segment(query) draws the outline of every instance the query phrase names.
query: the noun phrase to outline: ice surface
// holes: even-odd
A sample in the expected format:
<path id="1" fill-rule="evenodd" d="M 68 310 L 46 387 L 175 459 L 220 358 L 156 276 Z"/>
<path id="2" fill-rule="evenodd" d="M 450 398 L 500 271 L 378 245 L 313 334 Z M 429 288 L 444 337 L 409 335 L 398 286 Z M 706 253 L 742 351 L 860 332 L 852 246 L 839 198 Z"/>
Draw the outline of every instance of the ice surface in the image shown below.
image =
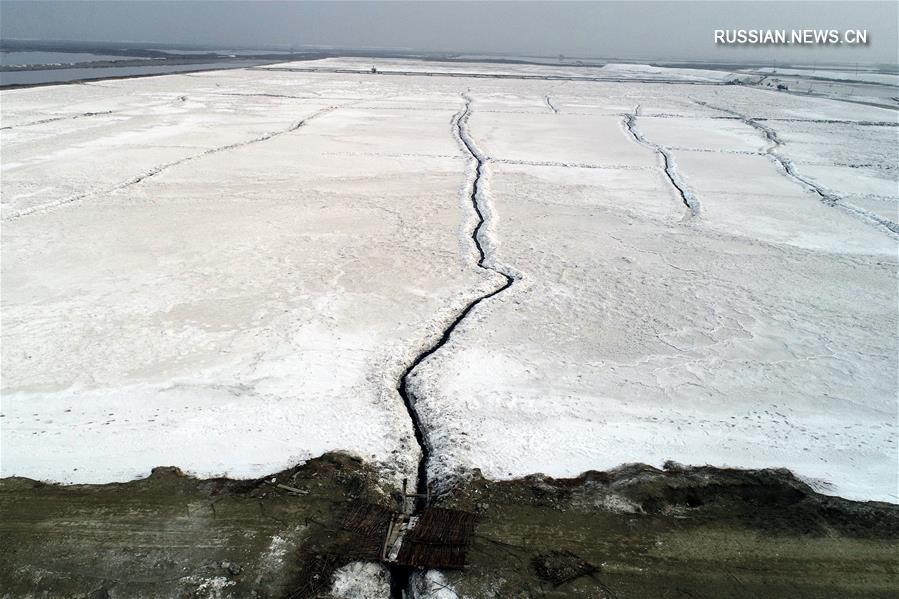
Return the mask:
<path id="1" fill-rule="evenodd" d="M 202 148 L 226 146 L 268 130 L 283 130 L 327 105 L 338 107 L 293 132 L 175 165 L 146 180 L 61 205 L 52 191 L 36 194 L 29 205 L 50 204 L 49 209 L 6 220 L 3 229 L 3 472 L 53 480 L 98 482 L 144 476 L 154 465 L 173 464 L 200 475 L 259 476 L 329 450 L 347 450 L 382 464 L 398 479 L 414 472 L 418 452 L 406 413 L 394 390 L 401 369 L 469 297 L 477 293 L 481 278 L 469 264 L 462 234 L 470 215 L 459 206 L 466 168 L 450 130 L 451 109 L 411 112 L 347 104 L 345 97 L 309 101 L 257 96 L 219 98 L 221 87 L 235 93 L 255 86 L 256 73 L 211 77 L 188 93 L 207 106 L 240 106 L 243 113 L 265 115 L 266 124 L 251 132 L 242 113 L 223 117 L 230 126 L 205 128 Z M 73 135 L 61 126 L 58 153 L 77 148 L 85 161 L 76 169 L 52 153 L 43 158 L 28 141 L 4 137 L 4 157 L 29 155 L 30 171 L 3 179 L 4 201 L 12 211 L 25 205 L 16 192 L 27 183 L 65 185 L 79 191 L 82 177 L 99 189 L 111 189 L 154 164 L 159 148 L 140 146 L 117 120 L 115 136 L 89 130 Z M 167 112 L 145 126 L 145 117 L 136 117 L 141 132 L 160 120 L 173 130 L 167 144 L 196 146 L 193 114 L 186 114 L 180 139 Z M 105 82 L 106 86 L 131 86 L 131 101 L 143 93 L 154 99 L 159 80 Z M 138 153 L 107 171 L 106 158 L 127 149 Z M 66 96 L 66 86 L 15 93 Z M 46 131 L 42 144 L 54 148 L 54 131 Z M 357 103 L 369 96 L 354 85 Z"/>
<path id="2" fill-rule="evenodd" d="M 521 279 L 506 293 L 480 308 L 448 345 L 424 364 L 415 379 L 435 448 L 431 467 L 438 480 L 477 466 L 490 478 L 514 477 L 537 471 L 560 476 L 637 461 L 767 467 L 786 464 L 824 490 L 855 498 L 896 501 L 896 237 L 824 202 L 785 174 L 763 151 L 768 145 L 760 133 L 735 120 L 698 119 L 680 100 L 665 108 L 666 99 L 643 86 L 657 113 L 684 114 L 689 125 L 669 125 L 670 119 L 637 117 L 641 128 L 653 142 L 672 148 L 676 169 L 703 207 L 699 218 L 685 220 L 670 192 L 646 186 L 648 172 L 616 163 L 625 152 L 615 150 L 629 138 L 595 135 L 598 117 L 569 117 L 553 129 L 545 123 L 552 115 L 529 118 L 509 128 L 510 115 L 474 111 L 471 134 L 493 159 L 486 183 L 495 213 L 496 260 L 521 273 Z M 522 164 L 522 154 L 545 145 L 571 166 Z M 558 141 L 566 131 L 583 131 L 581 143 Z M 561 106 L 582 102 L 561 94 Z"/>
<path id="3" fill-rule="evenodd" d="M 472 100 L 469 135 L 489 160 L 483 170 L 489 259 L 519 276 L 510 289 L 478 306 L 443 347 L 418 367 L 412 383 L 432 448 L 429 476 L 441 480 L 477 467 L 494 479 L 533 474 L 571 475 L 637 461 L 790 468 L 831 494 L 896 502 L 897 236 L 852 212 L 830 204 L 785 172 L 770 154 L 772 144 L 749 119 L 778 133 L 777 152 L 804 177 L 861 210 L 895 219 L 895 113 L 881 108 L 717 83 L 728 79 L 669 69 L 608 66 L 592 70 L 632 82 L 590 82 L 236 70 L 2 92 L 2 473 L 82 483 L 130 479 L 168 463 L 200 475 L 260 476 L 330 450 L 345 450 L 381 464 L 392 482 L 414 474 L 418 454 L 409 417 L 396 391 L 397 377 L 469 301 L 492 290 L 497 280 L 478 268 L 470 234 L 476 218 L 464 190 L 474 169 L 451 132 L 465 92 Z M 566 75 L 588 72 L 575 67 L 374 61 L 380 69 Z M 669 167 L 701 203 L 693 217 L 665 174 L 661 153 L 634 140 L 624 122 L 634 112 L 641 134 L 672 157 Z M 296 67 L 365 68 L 364 58 L 290 63 Z"/>

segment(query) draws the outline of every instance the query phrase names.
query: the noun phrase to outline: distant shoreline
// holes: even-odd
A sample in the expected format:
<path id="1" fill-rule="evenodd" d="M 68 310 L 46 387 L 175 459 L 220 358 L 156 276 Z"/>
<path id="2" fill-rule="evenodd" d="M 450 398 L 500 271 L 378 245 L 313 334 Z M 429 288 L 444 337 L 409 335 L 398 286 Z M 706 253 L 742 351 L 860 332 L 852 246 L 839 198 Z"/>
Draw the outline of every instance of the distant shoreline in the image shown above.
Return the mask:
<path id="1" fill-rule="evenodd" d="M 4 91 L 8 90 L 25 89 L 39 87 L 80 84 L 103 81 L 142 78 L 195 73 L 246 68 L 270 63 L 261 63 L 247 64 L 238 64 L 195 65 L 198 68 L 192 68 L 186 64 L 184 69 L 172 70 L 164 72 L 138 73 L 115 75 L 100 75 L 96 77 L 82 77 L 70 79 L 63 79 L 40 82 L 6 83 L 0 83 L 0 90 Z M 153 67 L 142 67 L 145 68 L 165 68 L 167 65 L 153 65 Z M 75 70 L 73 69 L 57 69 L 61 70 Z M 41 72 L 39 70 L 26 72 Z"/>
<path id="2" fill-rule="evenodd" d="M 268 49 L 246 49 L 224 50 L 201 47 L 168 47 L 162 44 L 147 44 L 99 42 L 35 42 L 20 40 L 0 40 L 0 52 L 22 52 L 97 53 L 121 55 L 123 60 L 104 60 L 63 64 L 38 64 L 21 67 L 10 65 L 0 66 L 0 90 L 28 89 L 38 87 L 183 74 L 258 67 L 280 63 L 313 61 L 331 58 L 363 58 L 375 61 L 388 59 L 450 63 L 531 65 L 538 66 L 563 66 L 567 68 L 600 68 L 610 63 L 641 64 L 659 68 L 686 68 L 747 74 L 757 69 L 769 69 L 770 65 L 726 62 L 637 60 L 616 58 L 606 59 L 561 56 L 557 58 L 532 56 L 471 55 L 440 53 L 433 54 L 398 50 L 361 50 L 343 49 L 291 51 Z M 459 73 L 441 74 L 456 77 L 523 79 L 545 79 L 538 75 Z M 548 80 L 615 82 L 621 78 L 571 75 L 544 78 Z M 284 66 L 271 70 L 306 72 L 332 72 L 356 74 L 356 70 Z M 814 71 L 818 69 L 842 70 L 849 65 L 823 65 L 777 65 L 781 68 Z M 388 69 L 377 71 L 384 75 L 428 75 L 434 73 Z M 649 83 L 689 83 L 705 85 L 723 85 L 727 82 L 673 81 L 652 78 Z M 894 74 L 894 70 L 887 65 L 869 65 L 864 72 Z M 896 107 L 849 98 L 848 101 L 885 108 Z M 161 59 L 148 64 L 147 58 Z M 820 79 L 810 74 L 807 78 L 815 80 Z M 627 77 L 629 83 L 637 80 Z"/>

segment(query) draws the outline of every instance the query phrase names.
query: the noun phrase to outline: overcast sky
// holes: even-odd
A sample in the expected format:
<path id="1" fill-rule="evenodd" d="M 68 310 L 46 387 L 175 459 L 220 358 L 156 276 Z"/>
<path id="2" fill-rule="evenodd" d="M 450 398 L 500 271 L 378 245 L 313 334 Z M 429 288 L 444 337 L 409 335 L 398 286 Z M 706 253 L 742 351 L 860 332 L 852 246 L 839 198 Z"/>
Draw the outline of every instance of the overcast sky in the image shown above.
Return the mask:
<path id="1" fill-rule="evenodd" d="M 897 2 L 833 2 L 811 1 L 789 2 L 672 2 L 344 2 L 136 1 L 1 1 L 0 6 L 0 35 L 5 39 L 17 38 L 92 41 L 137 41 L 226 46 L 301 46 L 359 48 L 383 48 L 430 51 L 509 53 L 640 59 L 789 60 L 897 63 Z M 714 29 L 867 29 L 870 43 L 865 47 L 723 47 L 714 45 Z"/>

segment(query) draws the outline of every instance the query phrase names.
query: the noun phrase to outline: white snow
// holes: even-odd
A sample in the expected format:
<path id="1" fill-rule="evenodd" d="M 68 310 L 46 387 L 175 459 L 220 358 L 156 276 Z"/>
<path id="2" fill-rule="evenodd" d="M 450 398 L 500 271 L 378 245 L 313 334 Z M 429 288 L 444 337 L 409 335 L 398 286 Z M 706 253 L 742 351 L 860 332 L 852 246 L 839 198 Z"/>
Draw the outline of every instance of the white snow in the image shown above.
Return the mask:
<path id="1" fill-rule="evenodd" d="M 223 93 L 256 93 L 257 72 L 231 72 L 200 77 L 169 77 L 170 95 L 181 91 L 205 106 L 176 116 L 138 117 L 137 128 L 154 131 L 156 121 L 166 122 L 166 148 L 136 144 L 122 120 L 100 116 L 3 131 L 4 160 L 32 162 L 30 167 L 3 174 L 3 277 L 3 474 L 69 482 L 124 480 L 146 475 L 154 465 L 175 465 L 198 475 L 262 476 L 330 450 L 346 450 L 380 464 L 395 481 L 414 473 L 418 452 L 407 413 L 394 388 L 400 372 L 466 300 L 478 293 L 481 277 L 468 263 L 460 235 L 471 216 L 459 206 L 465 169 L 448 123 L 462 101 L 448 97 L 449 108 L 411 112 L 364 106 L 364 99 L 390 96 L 390 90 L 360 90 L 356 84 L 332 78 L 316 92 L 326 98 L 309 101 Z M 70 98 L 69 85 L 4 93 L 18 110 L 33 95 L 44 105 L 56 94 L 60 113 Z M 158 78 L 103 83 L 116 89 L 130 88 L 129 104 L 144 96 L 151 107 L 158 97 Z M 223 146 L 224 150 L 171 166 L 136 184 L 127 183 L 159 162 Z M 292 132 L 244 146 L 226 146 L 281 130 L 331 104 L 338 107 Z M 204 143 L 196 148 L 194 123 L 206 119 L 222 123 L 204 132 Z M 63 187 L 72 193 L 99 190 L 75 202 L 59 202 Z M 216 105 L 239 109 L 243 115 L 218 117 L 207 114 Z M 21 199 L 18 190 L 50 184 L 53 189 Z M 75 148 L 80 158 L 75 166 L 57 155 Z M 254 125 L 253 114 L 265 114 L 265 124 Z M 45 207 L 20 216 L 17 211 L 32 206 Z"/>
<path id="2" fill-rule="evenodd" d="M 768 67 L 757 69 L 758 72 L 775 75 L 792 75 L 838 81 L 845 81 L 877 83 L 899 87 L 899 75 L 886 73 L 878 73 L 868 72 L 863 68 L 859 72 L 858 68 L 842 70 L 822 69 L 797 69 Z"/>
<path id="3" fill-rule="evenodd" d="M 479 305 L 443 348 L 417 368 L 414 387 L 433 448 L 429 474 L 438 480 L 479 468 L 489 477 L 506 478 L 538 472 L 562 476 L 634 462 L 789 468 L 829 492 L 852 498 L 897 501 L 897 237 L 849 209 L 830 206 L 780 168 L 761 132 L 719 108 L 734 111 L 774 129 L 784 144 L 774 150 L 803 176 L 858 209 L 890 219 L 896 216 L 895 113 L 880 108 L 716 83 L 728 74 L 702 75 L 705 86 L 644 81 L 699 81 L 687 70 L 607 65 L 592 72 L 632 82 L 588 82 L 236 70 L 2 92 L 2 176 L 2 474 L 68 482 L 127 480 L 171 464 L 199 475 L 261 476 L 330 450 L 346 450 L 381 465 L 389 481 L 413 474 L 418 456 L 412 425 L 395 388 L 401 372 L 469 302 L 495 288 L 499 276 L 478 269 L 471 239 L 475 216 L 464 190 L 473 166 L 452 135 L 452 119 L 471 96 L 470 137 L 489 161 L 483 170 L 488 259 L 520 277 L 508 291 Z M 375 61 L 379 69 L 566 75 L 590 72 L 576 67 Z M 672 169 L 701 205 L 693 218 L 665 175 L 660 153 L 633 140 L 623 121 L 639 105 L 637 123 L 644 136 L 672 156 Z M 299 67 L 366 68 L 362 58 L 289 63 Z"/>
<path id="4" fill-rule="evenodd" d="M 412 599 L 462 599 L 464 596 L 456 592 L 443 573 L 435 570 L 422 571 L 413 573 L 410 587 Z"/>
<path id="5" fill-rule="evenodd" d="M 467 75 L 546 76 L 609 79 L 670 80 L 690 82 L 723 82 L 734 78 L 734 74 L 721 70 L 677 68 L 672 69 L 642 64 L 609 63 L 598 67 L 590 66 L 534 64 L 468 62 L 464 61 L 432 62 L 411 59 L 338 57 L 315 60 L 292 61 L 262 66 L 263 69 L 339 69 L 359 71 L 368 71 L 373 67 L 382 72 L 423 73 L 434 72 Z"/>
<path id="6" fill-rule="evenodd" d="M 197 585 L 193 592 L 194 595 L 205 599 L 221 599 L 232 595 L 227 590 L 231 587 L 236 585 L 235 581 L 229 580 L 225 577 L 214 577 L 205 579 L 196 579 Z M 188 580 L 188 582 L 193 582 L 193 580 Z"/>
<path id="7" fill-rule="evenodd" d="M 342 599 L 389 599 L 391 595 L 389 579 L 389 574 L 382 565 L 374 563 L 353 562 L 341 568 L 335 572 L 331 591 L 332 596 Z"/>
<path id="8" fill-rule="evenodd" d="M 496 219 L 488 229 L 495 237 L 492 260 L 522 274 L 512 289 L 479 308 L 446 346 L 419 368 L 415 386 L 435 448 L 430 470 L 438 480 L 478 467 L 490 478 L 515 477 L 538 471 L 559 477 L 640 460 L 660 466 L 665 460 L 739 467 L 787 466 L 825 491 L 853 498 L 896 501 L 896 293 L 897 237 L 838 208 L 831 207 L 782 172 L 762 151 L 767 145 L 759 132 L 735 122 L 696 119 L 705 109 L 688 99 L 670 100 L 646 85 L 638 102 L 651 105 L 656 118 L 638 117 L 640 126 L 662 120 L 661 113 L 686 116 L 693 127 L 645 127 L 674 155 L 676 171 L 702 204 L 700 218 L 689 218 L 672 189 L 646 186 L 649 173 L 621 160 L 627 132 L 601 136 L 593 129 L 602 117 L 569 115 L 554 129 L 546 122 L 566 114 L 531 116 L 509 125 L 509 115 L 474 111 L 471 135 L 492 159 L 485 184 Z M 559 153 L 572 175 L 560 178 L 564 166 L 521 163 L 545 145 Z M 579 143 L 558 142 L 560 131 L 583 131 Z M 559 94 L 563 105 L 587 103 L 571 91 Z M 761 105 L 769 94 L 728 89 L 727 96 L 750 93 Z M 691 89 L 690 95 L 705 99 L 713 92 Z M 717 103 L 728 99 L 714 89 Z"/>

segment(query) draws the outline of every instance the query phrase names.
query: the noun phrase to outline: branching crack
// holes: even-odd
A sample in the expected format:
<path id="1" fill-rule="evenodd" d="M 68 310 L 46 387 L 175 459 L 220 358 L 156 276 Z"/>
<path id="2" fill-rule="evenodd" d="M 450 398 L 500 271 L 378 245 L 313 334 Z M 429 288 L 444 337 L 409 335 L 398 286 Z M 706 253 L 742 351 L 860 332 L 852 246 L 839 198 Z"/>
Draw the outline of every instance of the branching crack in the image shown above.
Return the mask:
<path id="1" fill-rule="evenodd" d="M 112 114 L 115 112 L 111 111 L 88 112 L 72 115 L 53 117 L 25 123 L 14 125 L 0 127 L 0 130 L 8 130 L 39 125 L 54 122 L 66 120 L 73 120 L 98 116 L 103 116 Z"/>
<path id="2" fill-rule="evenodd" d="M 636 121 L 640 107 L 638 103 L 632 114 L 625 115 L 625 126 L 636 142 L 655 151 L 662 156 L 664 165 L 664 172 L 670 183 L 674 188 L 689 211 L 691 216 L 698 217 L 700 212 L 700 206 L 698 200 L 682 181 L 676 171 L 673 157 L 667 149 L 646 139 L 637 127 Z"/>
<path id="3" fill-rule="evenodd" d="M 468 119 L 471 113 L 471 99 L 465 95 L 465 107 L 453 120 L 454 133 L 462 147 L 475 163 L 475 174 L 468 196 L 477 218 L 477 223 L 470 236 L 478 254 L 477 268 L 500 274 L 504 279 L 503 284 L 491 291 L 474 299 L 465 306 L 446 327 L 438 339 L 415 357 L 399 378 L 397 389 L 405 404 L 413 424 L 416 438 L 421 448 L 421 458 L 419 462 L 417 477 L 417 492 L 426 496 L 430 485 L 427 476 L 427 465 L 432 448 L 427 438 L 415 405 L 417 400 L 409 387 L 409 379 L 416 367 L 447 343 L 456 327 L 471 313 L 478 304 L 501 293 L 513 284 L 515 277 L 493 264 L 484 249 L 483 230 L 487 222 L 484 206 L 485 199 L 483 193 L 483 168 L 487 160 L 476 147 L 467 130 Z M 416 507 L 422 507 L 424 502 L 419 499 Z"/>
<path id="4" fill-rule="evenodd" d="M 468 131 L 468 120 L 471 114 L 472 98 L 463 94 L 465 105 L 462 111 L 455 116 L 452 122 L 454 135 L 475 165 L 474 177 L 467 194 L 477 218 L 477 223 L 470 236 L 479 256 L 476 267 L 502 276 L 504 281 L 500 286 L 468 303 L 445 328 L 439 338 L 415 357 L 399 378 L 397 388 L 412 422 L 415 436 L 421 450 L 421 455 L 418 465 L 416 487 L 417 498 L 413 507 L 416 512 L 427 506 L 431 499 L 427 468 L 432 449 L 416 406 L 418 399 L 410 389 L 409 380 L 417 366 L 445 345 L 458 325 L 482 302 L 498 295 L 510 287 L 517 278 L 497 265 L 484 249 L 483 229 L 487 222 L 486 198 L 483 189 L 484 167 L 488 159 L 478 150 Z M 393 596 L 400 597 L 409 584 L 409 572 L 398 568 L 391 568 L 392 576 L 403 579 L 394 581 Z"/>
<path id="5" fill-rule="evenodd" d="M 708 103 L 694 99 L 693 102 L 701 106 L 729 114 L 737 118 L 744 123 L 762 133 L 769 142 L 769 146 L 765 150 L 766 155 L 780 166 L 781 171 L 789 178 L 798 183 L 818 196 L 821 201 L 828 206 L 840 208 L 870 223 L 884 228 L 895 235 L 899 235 L 899 224 L 878 215 L 862 209 L 846 201 L 826 188 L 799 174 L 792 161 L 776 152 L 777 148 L 783 146 L 785 142 L 780 139 L 775 130 L 756 119 L 731 109 L 715 106 Z"/>
<path id="6" fill-rule="evenodd" d="M 139 175 L 100 192 L 87 192 L 45 204 L 22 209 L 3 219 L 3 221 L 13 220 L 33 214 L 46 212 L 94 196 L 113 193 L 140 183 L 161 173 L 173 167 L 214 154 L 239 148 L 268 140 L 295 131 L 307 124 L 311 120 L 334 110 L 339 107 L 331 106 L 322 109 L 282 130 L 266 133 L 258 137 L 243 141 L 208 149 L 193 155 L 157 166 Z"/>

